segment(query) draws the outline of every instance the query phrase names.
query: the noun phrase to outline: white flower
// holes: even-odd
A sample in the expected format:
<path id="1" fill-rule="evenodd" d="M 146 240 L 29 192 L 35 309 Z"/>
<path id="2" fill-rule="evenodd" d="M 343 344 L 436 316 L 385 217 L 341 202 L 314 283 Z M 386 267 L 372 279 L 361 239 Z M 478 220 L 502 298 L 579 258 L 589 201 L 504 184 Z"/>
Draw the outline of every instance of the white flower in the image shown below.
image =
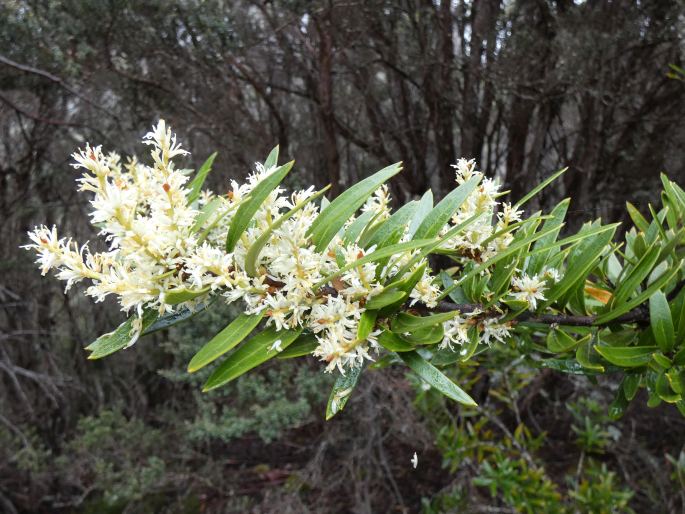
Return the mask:
<path id="1" fill-rule="evenodd" d="M 539 278 L 538 275 L 529 276 L 523 273 L 521 276 L 513 278 L 511 284 L 514 291 L 510 294 L 516 299 L 528 302 L 530 310 L 533 311 L 537 308 L 537 300 L 545 301 L 544 293 L 546 289 L 546 285 L 543 279 Z"/>

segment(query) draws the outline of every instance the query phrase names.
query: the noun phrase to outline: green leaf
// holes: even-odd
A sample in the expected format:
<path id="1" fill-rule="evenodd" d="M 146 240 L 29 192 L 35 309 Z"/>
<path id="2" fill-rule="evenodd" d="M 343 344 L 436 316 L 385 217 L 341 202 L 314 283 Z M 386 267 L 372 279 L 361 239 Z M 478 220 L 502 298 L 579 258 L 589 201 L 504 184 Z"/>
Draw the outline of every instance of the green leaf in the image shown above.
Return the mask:
<path id="1" fill-rule="evenodd" d="M 389 288 L 374 296 L 366 302 L 365 307 L 366 309 L 375 310 L 379 309 L 406 299 L 408 294 L 395 288 Z"/>
<path id="2" fill-rule="evenodd" d="M 399 334 L 402 334 L 406 332 L 415 332 L 425 328 L 431 327 L 452 319 L 460 314 L 460 312 L 456 310 L 454 311 L 426 316 L 416 316 L 406 313 L 400 313 L 392 320 L 391 325 L 392 331 Z"/>
<path id="3" fill-rule="evenodd" d="M 268 242 L 272 234 L 276 230 L 287 220 L 303 208 L 309 203 L 315 200 L 327 191 L 331 186 L 327 186 L 299 203 L 272 223 L 257 239 L 249 248 L 245 258 L 245 269 L 247 274 L 251 277 L 257 276 L 257 264 L 261 251 Z"/>
<path id="4" fill-rule="evenodd" d="M 421 248 L 434 243 L 434 239 L 423 239 L 400 243 L 382 248 L 366 255 L 361 258 L 349 263 L 342 267 L 337 271 L 325 277 L 313 286 L 315 290 L 319 288 L 334 279 L 343 274 L 348 270 L 368 263 L 377 261 L 390 256 Z"/>
<path id="5" fill-rule="evenodd" d="M 406 204 L 399 209 L 388 218 L 373 235 L 369 240 L 367 246 L 369 247 L 375 245 L 378 247 L 386 246 L 399 242 L 409 222 L 414 217 L 419 206 L 419 202 L 413 201 Z"/>
<path id="6" fill-rule="evenodd" d="M 472 406 L 477 406 L 476 402 L 464 391 L 436 368 L 425 360 L 415 351 L 396 353 L 405 363 L 409 367 L 423 380 L 447 397 L 465 405 Z"/>
<path id="7" fill-rule="evenodd" d="M 635 226 L 641 231 L 645 233 L 649 230 L 649 224 L 636 207 L 630 202 L 626 202 L 626 207 L 629 214 Z"/>
<path id="8" fill-rule="evenodd" d="M 595 345 L 594 348 L 602 357 L 612 364 L 624 368 L 640 367 L 646 365 L 651 359 L 653 353 L 657 350 L 657 346 L 643 346 L 621 347 L 606 346 L 600 345 Z"/>
<path id="9" fill-rule="evenodd" d="M 601 370 L 595 369 L 587 369 L 576 360 L 572 359 L 548 359 L 540 363 L 541 367 L 555 370 L 563 373 L 577 375 L 594 375 L 599 374 L 603 369 L 600 365 Z"/>
<path id="10" fill-rule="evenodd" d="M 614 234 L 616 226 L 611 226 L 613 227 L 599 234 L 595 235 L 592 239 L 584 241 L 585 246 L 582 252 L 576 257 L 571 260 L 561 280 L 551 287 L 549 291 L 545 294 L 546 298 L 542 308 L 548 307 L 550 305 L 571 289 L 579 282 L 584 282 L 588 274 L 596 265 L 598 260 L 607 247 Z"/>
<path id="11" fill-rule="evenodd" d="M 276 145 L 271 151 L 268 156 L 264 163 L 264 169 L 268 170 L 273 167 L 277 166 L 279 155 L 279 145 Z"/>
<path id="12" fill-rule="evenodd" d="M 240 205 L 232 220 L 227 234 L 226 249 L 227 252 L 232 252 L 240 238 L 269 194 L 279 185 L 292 168 L 294 160 L 277 168 L 258 183 Z"/>
<path id="13" fill-rule="evenodd" d="M 547 348 L 554 353 L 563 353 L 574 349 L 579 342 L 561 329 L 557 328 L 550 330 L 547 337 Z"/>
<path id="14" fill-rule="evenodd" d="M 566 171 L 569 168 L 563 168 L 552 175 L 546 179 L 538 185 L 528 193 L 515 204 L 514 209 L 518 209 L 531 199 L 538 193 L 544 189 Z"/>
<path id="15" fill-rule="evenodd" d="M 345 191 L 326 207 L 313 222 L 307 233 L 315 245 L 317 251 L 323 251 L 345 223 L 349 219 L 374 191 L 390 178 L 401 171 L 401 163 L 395 163 L 356 184 Z"/>
<path id="16" fill-rule="evenodd" d="M 203 393 L 216 388 L 231 381 L 279 354 L 279 350 L 271 347 L 280 340 L 280 350 L 284 350 L 299 337 L 301 330 L 283 330 L 277 331 L 274 327 L 270 327 L 244 343 L 234 352 L 228 356 L 220 366 L 216 368 L 203 387 Z"/>
<path id="17" fill-rule="evenodd" d="M 188 372 L 192 373 L 202 368 L 233 348 L 248 336 L 253 329 L 257 326 L 264 316 L 263 312 L 251 315 L 241 314 L 200 349 L 191 360 L 188 366 Z"/>
<path id="18" fill-rule="evenodd" d="M 319 345 L 315 335 L 310 333 L 303 334 L 285 349 L 276 356 L 277 359 L 286 359 L 300 357 L 310 355 Z"/>
<path id="19" fill-rule="evenodd" d="M 357 336 L 358 340 L 366 340 L 373 330 L 378 312 L 374 310 L 365 310 L 362 314 L 358 325 Z"/>
<path id="20" fill-rule="evenodd" d="M 550 218 L 544 221 L 543 229 L 555 228 L 558 229 L 537 240 L 533 248 L 538 249 L 550 244 L 556 240 L 561 229 L 571 200 L 567 198 L 560 202 L 550 213 Z M 545 252 L 541 252 L 531 256 L 526 271 L 527 274 L 532 275 L 540 273 L 552 253 L 552 249 Z"/>
<path id="21" fill-rule="evenodd" d="M 608 312 L 600 315 L 595 319 L 595 324 L 606 324 L 607 322 L 619 317 L 648 300 L 654 293 L 658 291 L 672 280 L 679 271 L 680 263 L 677 263 L 672 270 L 663 274 L 658 278 L 643 292 L 628 302 L 624 303 Z"/>
<path id="22" fill-rule="evenodd" d="M 381 333 L 378 340 L 380 345 L 386 349 L 393 352 L 403 352 L 415 350 L 415 346 L 402 338 L 396 334 L 386 330 Z"/>
<path id="23" fill-rule="evenodd" d="M 112 332 L 104 334 L 89 345 L 85 349 L 91 352 L 87 359 L 92 360 L 96 360 L 114 353 L 131 345 L 137 340 L 140 335 L 154 323 L 158 316 L 157 310 L 152 309 L 146 309 L 143 314 L 142 321 L 140 325 L 136 330 L 135 326 L 138 316 L 132 316 L 119 326 Z"/>
<path id="24" fill-rule="evenodd" d="M 657 377 L 655 387 L 657 395 L 664 401 L 668 403 L 675 403 L 681 400 L 681 395 L 676 393 L 671 389 L 669 381 L 664 373 L 660 373 Z"/>
<path id="25" fill-rule="evenodd" d="M 430 238 L 437 236 L 440 231 L 479 184 L 481 176 L 474 176 L 451 192 L 427 215 L 418 228 L 412 237 L 417 239 Z"/>
<path id="26" fill-rule="evenodd" d="M 653 243 L 642 256 L 635 266 L 618 285 L 610 305 L 617 305 L 621 303 L 637 290 L 642 281 L 647 277 L 653 269 L 659 255 L 659 248 L 657 243 Z"/>
<path id="27" fill-rule="evenodd" d="M 429 345 L 438 343 L 442 341 L 444 337 L 444 328 L 441 322 L 439 324 L 403 333 L 400 337 L 413 344 Z"/>
<path id="28" fill-rule="evenodd" d="M 628 401 L 632 401 L 637 393 L 641 380 L 641 375 L 636 373 L 627 373 L 624 377 L 621 383 L 621 388 L 625 397 Z"/>
<path id="29" fill-rule="evenodd" d="M 149 326 L 140 336 L 144 336 L 170 327 L 187 320 L 206 309 L 213 303 L 213 299 L 209 299 L 208 301 L 196 306 L 192 309 L 184 306 L 173 312 L 164 314 L 163 316 L 158 317 L 156 321 Z"/>
<path id="30" fill-rule="evenodd" d="M 592 337 L 577 347 L 576 354 L 576 359 L 580 365 L 584 368 L 599 372 L 603 372 L 605 371 L 604 367 L 596 361 L 592 352 Z"/>
<path id="31" fill-rule="evenodd" d="M 657 291 L 650 297 L 649 302 L 651 328 L 658 345 L 662 352 L 667 353 L 672 350 L 675 342 L 675 334 L 673 322 L 668 301 L 665 294 L 661 291 Z"/>
<path id="32" fill-rule="evenodd" d="M 419 227 L 427 216 L 433 209 L 433 195 L 431 190 L 428 190 L 421 198 L 416 212 L 409 225 L 408 234 L 408 238 L 412 239 Z"/>
<path id="33" fill-rule="evenodd" d="M 329 397 L 326 409 L 326 420 L 329 420 L 339 412 L 343 410 L 357 384 L 363 368 L 360 366 L 348 369 L 345 375 L 340 374 L 337 378 L 335 382 Z"/>
<path id="34" fill-rule="evenodd" d="M 614 399 L 609 406 L 608 411 L 608 416 L 611 420 L 616 421 L 622 418 L 629 404 L 629 402 L 625 397 L 622 390 L 619 388 Z"/>
<path id="35" fill-rule="evenodd" d="M 215 197 L 201 209 L 195 219 L 195 223 L 191 229 L 192 232 L 198 232 L 203 226 L 215 211 L 220 207 L 222 203 L 222 199 L 218 197 Z"/>
<path id="36" fill-rule="evenodd" d="M 343 241 L 348 244 L 356 242 L 362 232 L 367 226 L 375 215 L 374 211 L 367 211 L 362 214 L 350 224 L 344 234 Z"/>
<path id="37" fill-rule="evenodd" d="M 189 301 L 201 296 L 206 295 L 210 290 L 209 286 L 196 290 L 188 289 L 184 287 L 180 287 L 169 290 L 164 293 L 164 303 L 170 305 L 175 305 Z"/>
<path id="38" fill-rule="evenodd" d="M 188 203 L 189 205 L 196 201 L 200 194 L 202 187 L 209 172 L 211 171 L 213 163 L 218 153 L 214 151 L 202 165 L 189 185 L 190 192 L 188 196 Z"/>

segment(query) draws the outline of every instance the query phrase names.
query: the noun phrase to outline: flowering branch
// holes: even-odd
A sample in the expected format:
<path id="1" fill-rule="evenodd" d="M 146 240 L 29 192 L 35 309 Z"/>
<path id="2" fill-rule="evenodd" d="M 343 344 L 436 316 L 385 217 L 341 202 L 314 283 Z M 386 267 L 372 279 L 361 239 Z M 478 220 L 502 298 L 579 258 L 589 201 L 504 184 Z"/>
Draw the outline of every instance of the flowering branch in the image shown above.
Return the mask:
<path id="1" fill-rule="evenodd" d="M 123 166 L 119 156 L 88 145 L 74 155 L 81 190 L 93 196 L 91 218 L 110 248 L 95 254 L 86 246 L 58 236 L 57 228 L 40 226 L 28 234 L 43 275 L 53 268 L 69 289 L 75 282 L 90 281 L 84 293 L 98 302 L 113 294 L 130 318 L 120 326 L 88 346 L 91 358 L 100 358 L 134 344 L 140 336 L 188 319 L 217 300 L 241 304 L 243 313 L 196 352 L 187 369 L 192 373 L 223 357 L 203 387 L 207 391 L 227 383 L 268 360 L 312 356 L 324 362 L 326 372 L 339 371 L 328 405 L 327 418 L 342 410 L 366 363 L 383 353 L 402 363 L 439 391 L 464 405 L 476 405 L 469 395 L 435 367 L 441 363 L 464 362 L 493 347 L 508 344 L 558 369 L 592 373 L 619 368 L 648 389 L 651 405 L 663 401 L 674 403 L 685 413 L 685 293 L 682 287 L 685 238 L 685 191 L 663 176 L 663 207 L 648 220 L 628 203 L 633 224 L 622 244 L 612 242 L 617 225 L 587 224 L 577 233 L 560 238 L 570 200 L 561 201 L 550 213 L 523 217 L 523 205 L 565 171 L 554 174 L 514 204 L 501 202 L 500 185 L 476 170 L 476 162 L 460 159 L 455 167 L 455 189 L 435 206 L 431 192 L 393 211 L 385 182 L 401 171 L 400 162 L 384 168 L 329 201 L 312 187 L 287 194 L 281 185 L 295 163 L 278 164 L 278 146 L 241 184 L 233 180 L 226 195 L 201 189 L 215 159 L 212 155 L 190 180 L 190 170 L 178 169 L 175 162 L 188 154 L 161 120 L 142 141 L 151 147 L 149 166 L 132 157 Z M 434 273 L 429 258 L 437 253 L 452 260 L 455 267 Z M 634 396 L 635 389 L 620 389 L 613 411 L 620 412 Z"/>

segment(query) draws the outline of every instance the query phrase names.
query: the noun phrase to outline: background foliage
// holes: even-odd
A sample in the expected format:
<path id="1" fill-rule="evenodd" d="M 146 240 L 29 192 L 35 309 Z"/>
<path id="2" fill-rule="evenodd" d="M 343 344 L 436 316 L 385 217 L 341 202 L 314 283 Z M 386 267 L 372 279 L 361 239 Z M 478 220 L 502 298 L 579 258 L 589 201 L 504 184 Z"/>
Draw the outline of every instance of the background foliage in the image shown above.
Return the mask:
<path id="1" fill-rule="evenodd" d="M 400 367 L 365 374 L 352 407 L 326 425 L 321 421 L 331 378 L 320 374 L 317 363 L 279 363 L 205 396 L 183 371 L 189 356 L 234 314 L 209 312 L 192 328 L 173 329 L 99 363 L 86 362 L 82 346 L 120 321 L 114 308 L 94 307 L 77 294 L 63 296 L 56 281 L 42 281 L 18 246 L 36 221 L 55 223 L 84 240 L 94 235 L 85 218 L 85 199 L 75 193 L 68 155 L 87 140 L 128 151 L 158 116 L 168 118 L 193 154 L 187 165 L 196 168 L 212 150 L 219 150 L 211 185 L 219 191 L 230 177 L 243 177 L 255 159 L 279 142 L 283 158 L 298 157 L 298 174 L 288 178 L 293 185 L 333 183 L 337 193 L 385 163 L 403 160 L 408 171 L 391 184 L 399 204 L 432 187 L 439 197 L 454 179 L 449 165 L 459 156 L 477 159 L 485 173 L 498 177 L 517 198 L 554 170 L 568 164 L 570 171 L 529 210 L 572 197 L 571 219 L 623 221 L 625 199 L 643 209 L 658 195 L 660 170 L 684 185 L 683 83 L 667 77 L 669 63 L 683 65 L 683 11 L 679 2 L 527 2 L 484 0 L 469 2 L 239 2 L 9 1 L 0 4 L 0 237 L 0 504 L 7 512 L 275 512 L 481 511 L 490 508 L 528 512 L 682 512 L 685 483 L 684 421 L 673 408 L 631 409 L 620 422 L 610 422 L 605 411 L 618 386 L 607 379 L 591 389 L 587 378 L 534 371 L 503 349 L 458 372 L 483 408 L 474 418 L 408 380 Z M 420 456 L 417 471 L 409 463 L 414 450 Z"/>

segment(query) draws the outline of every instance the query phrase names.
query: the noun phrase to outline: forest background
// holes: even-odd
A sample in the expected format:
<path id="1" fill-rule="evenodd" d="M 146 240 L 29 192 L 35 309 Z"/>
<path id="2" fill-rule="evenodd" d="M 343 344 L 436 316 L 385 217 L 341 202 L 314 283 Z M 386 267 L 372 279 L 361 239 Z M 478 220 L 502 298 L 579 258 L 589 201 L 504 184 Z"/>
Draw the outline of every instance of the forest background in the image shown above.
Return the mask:
<path id="1" fill-rule="evenodd" d="M 661 172 L 685 186 L 685 86 L 675 69 L 685 61 L 685 8 L 679 0 L 628 1 L 516 0 L 427 1 L 93 0 L 6 0 L 0 3 L 0 476 L 1 512 L 356 512 L 683 512 L 685 508 L 685 421 L 671 405 L 648 410 L 638 401 L 621 420 L 612 420 L 605 411 L 617 384 L 608 378 L 592 389 L 588 378 L 525 367 L 503 348 L 456 372 L 482 407 L 478 413 L 466 414 L 392 367 L 366 374 L 348 409 L 329 423 L 322 416 L 331 382 L 315 361 L 269 365 L 214 394 L 202 394 L 184 371 L 188 358 L 236 313 L 226 309 L 205 313 L 200 323 L 159 334 L 101 362 L 88 362 L 83 347 L 124 318 L 112 305 L 93 305 L 75 291 L 65 296 L 58 281 L 42 281 L 29 254 L 18 248 L 38 222 L 55 223 L 80 240 L 92 239 L 97 231 L 87 221 L 88 198 L 76 192 L 70 154 L 88 141 L 125 154 L 146 155 L 138 141 L 160 117 L 166 119 L 192 154 L 183 164 L 195 169 L 215 150 L 218 154 L 208 186 L 221 193 L 231 179 L 242 179 L 278 143 L 283 160 L 297 159 L 297 172 L 288 178 L 290 187 L 332 184 L 333 196 L 388 163 L 403 160 L 405 171 L 390 182 L 396 207 L 432 188 L 438 198 L 451 189 L 457 157 L 475 158 L 486 175 L 497 178 L 516 200 L 550 173 L 567 165 L 570 171 L 529 206 L 529 211 L 548 209 L 565 196 L 572 198 L 570 230 L 588 220 L 627 221 L 625 200 L 644 211 L 659 198 Z M 420 462 L 415 470 L 410 461 L 415 451 Z"/>

